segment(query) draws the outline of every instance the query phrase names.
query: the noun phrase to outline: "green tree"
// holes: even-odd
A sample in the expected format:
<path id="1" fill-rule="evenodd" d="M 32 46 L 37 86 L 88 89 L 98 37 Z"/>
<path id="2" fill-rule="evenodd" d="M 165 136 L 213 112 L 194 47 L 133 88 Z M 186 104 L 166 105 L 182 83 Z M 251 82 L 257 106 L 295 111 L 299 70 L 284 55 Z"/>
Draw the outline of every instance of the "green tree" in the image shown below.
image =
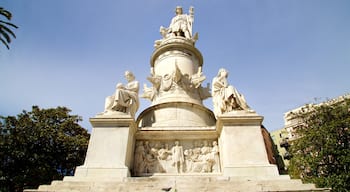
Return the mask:
<path id="1" fill-rule="evenodd" d="M 0 40 L 7 48 L 7 49 L 11 48 L 9 47 L 9 43 L 11 43 L 11 38 L 16 38 L 16 36 L 14 32 L 10 29 L 11 27 L 14 28 L 18 28 L 17 26 L 9 22 L 12 18 L 12 16 L 11 12 L 8 11 L 2 7 L 0 7 L 0 16 L 1 16 L 5 17 L 6 21 L 0 19 Z"/>
<path id="2" fill-rule="evenodd" d="M 335 101 L 328 101 L 322 104 L 309 106 L 305 108 L 305 110 L 295 115 L 300 121 L 299 127 L 296 130 L 296 134 L 300 137 L 293 141 L 290 149 L 293 156 L 290 162 L 289 171 L 290 175 L 295 178 L 301 178 L 306 182 L 310 182 L 314 183 L 319 187 L 331 187 L 335 191 L 350 191 L 350 103 L 350 99 L 343 98 L 345 100 Z"/>
<path id="3" fill-rule="evenodd" d="M 0 191 L 22 191 L 26 188 L 36 188 L 41 184 L 47 184 L 54 180 L 61 179 L 67 175 L 72 175 L 75 167 L 82 164 L 84 160 L 87 148 L 89 137 L 87 130 L 81 127 L 78 123 L 82 119 L 78 116 L 74 115 L 69 115 L 70 110 L 65 107 L 61 107 L 46 109 L 41 109 L 34 105 L 31 112 L 24 111 L 16 116 L 0 117 Z"/>

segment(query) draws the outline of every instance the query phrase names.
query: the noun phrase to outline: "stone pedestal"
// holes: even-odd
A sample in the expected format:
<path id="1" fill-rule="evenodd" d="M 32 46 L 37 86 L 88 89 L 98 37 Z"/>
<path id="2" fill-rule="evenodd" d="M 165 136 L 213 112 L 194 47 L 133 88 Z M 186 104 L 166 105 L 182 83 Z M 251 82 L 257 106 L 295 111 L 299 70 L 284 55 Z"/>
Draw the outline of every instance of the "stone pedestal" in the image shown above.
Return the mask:
<path id="1" fill-rule="evenodd" d="M 181 102 L 175 103 L 164 103 L 152 106 L 148 108 L 141 113 L 137 119 L 137 125 L 140 127 L 163 127 L 167 128 L 172 127 L 183 127 L 184 130 L 186 126 L 187 127 L 192 127 L 192 129 L 196 127 L 202 127 L 215 126 L 216 119 L 213 113 L 208 109 L 202 105 L 199 105 L 191 103 Z"/>
<path id="2" fill-rule="evenodd" d="M 217 122 L 217 129 L 219 133 L 219 142 L 222 164 L 222 171 L 224 176 L 260 177 L 277 176 L 279 175 L 277 167 L 269 163 L 261 130 L 261 125 L 263 118 L 254 112 L 242 111 L 233 111 L 219 116 Z"/>
<path id="3" fill-rule="evenodd" d="M 113 180 L 130 176 L 130 170 L 133 158 L 134 136 L 136 129 L 133 118 L 129 115 L 119 113 L 115 115 L 99 116 L 89 119 L 93 127 L 84 165 L 77 167 L 74 177 L 64 178 L 70 180 L 89 180 L 89 178 L 96 180 L 98 178 L 105 180 Z"/>

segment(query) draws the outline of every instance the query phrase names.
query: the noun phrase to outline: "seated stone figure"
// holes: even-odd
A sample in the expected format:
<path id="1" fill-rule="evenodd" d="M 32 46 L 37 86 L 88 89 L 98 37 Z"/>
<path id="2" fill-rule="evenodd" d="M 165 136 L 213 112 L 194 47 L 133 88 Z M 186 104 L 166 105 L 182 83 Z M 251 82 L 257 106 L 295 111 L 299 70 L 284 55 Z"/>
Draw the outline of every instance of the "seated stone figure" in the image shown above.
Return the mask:
<path id="1" fill-rule="evenodd" d="M 112 113 L 115 111 L 124 112 L 122 113 L 127 113 L 134 117 L 135 114 L 139 107 L 139 100 L 138 96 L 139 88 L 139 82 L 135 80 L 135 77 L 132 72 L 126 70 L 125 75 L 126 80 L 127 79 L 128 83 L 124 86 L 123 84 L 119 83 L 117 84 L 115 93 L 111 96 L 108 96 L 105 101 L 105 111 L 101 114 L 103 115 L 107 115 Z"/>
<path id="2" fill-rule="evenodd" d="M 233 86 L 229 85 L 228 84 L 227 79 L 228 75 L 228 71 L 222 68 L 223 69 L 220 69 L 216 77 L 213 78 L 212 87 L 212 93 L 214 108 L 214 112 L 215 116 L 235 110 L 247 110 L 251 111 L 245 100 L 244 96 L 237 91 Z"/>

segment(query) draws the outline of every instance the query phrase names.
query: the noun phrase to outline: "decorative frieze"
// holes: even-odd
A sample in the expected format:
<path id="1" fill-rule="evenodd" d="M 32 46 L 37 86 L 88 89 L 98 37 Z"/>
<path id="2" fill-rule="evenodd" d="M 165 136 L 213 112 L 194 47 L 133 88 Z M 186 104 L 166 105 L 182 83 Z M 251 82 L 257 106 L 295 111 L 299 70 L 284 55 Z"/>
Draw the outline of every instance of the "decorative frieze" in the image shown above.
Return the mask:
<path id="1" fill-rule="evenodd" d="M 134 165 L 133 170 L 134 176 L 141 176 L 152 175 L 157 173 L 170 174 L 204 173 L 220 173 L 220 157 L 218 142 L 215 140 L 171 140 L 173 141 L 165 140 L 156 140 L 152 141 L 148 140 L 137 140 L 134 152 Z"/>

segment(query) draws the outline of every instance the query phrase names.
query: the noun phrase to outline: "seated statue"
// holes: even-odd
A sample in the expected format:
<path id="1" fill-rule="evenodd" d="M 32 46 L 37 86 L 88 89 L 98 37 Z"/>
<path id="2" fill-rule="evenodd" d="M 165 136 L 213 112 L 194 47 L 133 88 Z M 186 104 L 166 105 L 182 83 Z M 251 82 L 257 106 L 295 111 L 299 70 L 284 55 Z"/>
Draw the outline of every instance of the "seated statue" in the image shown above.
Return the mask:
<path id="1" fill-rule="evenodd" d="M 127 85 L 124 86 L 123 84 L 119 83 L 117 84 L 115 93 L 111 96 L 108 96 L 105 101 L 105 110 L 102 114 L 102 115 L 106 115 L 111 113 L 112 112 L 117 111 L 130 114 L 133 118 L 135 114 L 139 107 L 139 100 L 138 96 L 139 88 L 139 82 L 135 80 L 135 77 L 132 72 L 128 71 L 125 72 L 125 77 L 128 81 Z"/>
<path id="2" fill-rule="evenodd" d="M 214 108 L 214 112 L 215 116 L 216 116 L 235 110 L 250 110 L 250 109 L 245 100 L 244 96 L 237 91 L 233 86 L 229 85 L 228 84 L 227 79 L 228 75 L 228 71 L 222 68 L 223 69 L 220 69 L 216 77 L 213 78 L 212 87 L 212 93 Z"/>

